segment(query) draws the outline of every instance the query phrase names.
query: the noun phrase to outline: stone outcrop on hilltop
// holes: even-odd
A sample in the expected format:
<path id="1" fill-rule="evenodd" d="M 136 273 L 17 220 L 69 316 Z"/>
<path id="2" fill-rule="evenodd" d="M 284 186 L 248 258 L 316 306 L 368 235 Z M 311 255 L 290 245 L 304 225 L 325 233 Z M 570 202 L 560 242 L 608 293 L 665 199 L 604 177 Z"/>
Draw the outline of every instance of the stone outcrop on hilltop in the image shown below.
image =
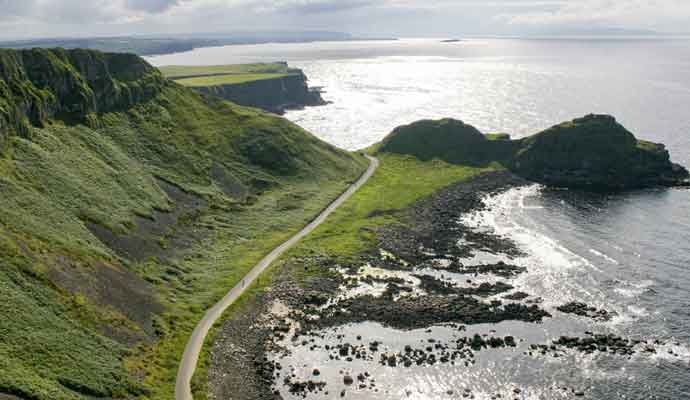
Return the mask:
<path id="1" fill-rule="evenodd" d="M 423 160 L 437 158 L 454 164 L 483 165 L 498 162 L 515 173 L 525 178 L 551 186 L 595 189 L 600 190 L 621 190 L 641 187 L 686 185 L 690 176 L 685 168 L 670 161 L 670 156 L 664 145 L 639 140 L 612 117 L 607 115 L 589 115 L 582 118 L 560 124 L 534 135 L 519 140 L 510 140 L 506 137 L 492 139 L 492 135 L 484 135 L 475 128 L 458 120 L 448 119 L 433 121 L 425 120 L 397 128 L 381 142 L 377 151 L 412 155 Z"/>

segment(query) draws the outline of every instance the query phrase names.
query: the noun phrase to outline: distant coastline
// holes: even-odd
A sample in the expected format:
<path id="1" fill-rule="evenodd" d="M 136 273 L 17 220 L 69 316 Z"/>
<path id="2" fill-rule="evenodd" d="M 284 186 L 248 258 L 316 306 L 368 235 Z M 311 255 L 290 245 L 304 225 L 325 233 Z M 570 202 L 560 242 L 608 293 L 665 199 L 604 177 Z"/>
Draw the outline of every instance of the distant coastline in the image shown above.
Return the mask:
<path id="1" fill-rule="evenodd" d="M 135 36 L 64 38 L 43 38 L 0 41 L 0 48 L 14 49 L 41 48 L 57 48 L 74 49 L 79 48 L 120 53 L 132 53 L 142 56 L 153 56 L 170 54 L 189 51 L 200 48 L 236 45 L 268 44 L 273 43 L 306 43 L 324 41 L 334 42 L 349 41 L 383 41 L 398 40 L 394 38 L 374 37 L 365 38 L 353 36 L 347 33 L 335 32 L 293 32 L 283 33 L 279 32 L 269 33 L 256 32 L 258 33 L 226 34 L 207 34 L 156 36 Z"/>

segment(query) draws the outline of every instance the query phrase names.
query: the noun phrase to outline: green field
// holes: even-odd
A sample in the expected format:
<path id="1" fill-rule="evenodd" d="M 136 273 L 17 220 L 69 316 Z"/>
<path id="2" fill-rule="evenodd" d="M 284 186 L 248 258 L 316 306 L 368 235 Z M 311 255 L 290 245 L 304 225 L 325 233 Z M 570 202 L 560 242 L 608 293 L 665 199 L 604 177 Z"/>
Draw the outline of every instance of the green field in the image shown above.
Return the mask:
<path id="1" fill-rule="evenodd" d="M 216 65 L 210 66 L 166 66 L 161 68 L 161 72 L 168 78 L 188 87 L 204 87 L 237 84 L 261 80 L 281 78 L 291 73 L 286 63 L 256 63 L 254 64 Z"/>
<path id="2" fill-rule="evenodd" d="M 240 74 L 283 74 L 288 73 L 288 66 L 283 63 L 255 63 L 253 64 L 237 64 L 221 65 L 199 66 L 164 66 L 159 69 L 167 78 L 173 79 L 183 77 L 211 75 Z"/>
<path id="3" fill-rule="evenodd" d="M 251 73 L 247 74 L 240 74 L 220 75 L 202 76 L 175 80 L 178 83 L 190 87 L 202 87 L 226 85 L 230 85 L 262 80 L 281 78 L 286 76 L 289 74 L 271 73 Z"/>

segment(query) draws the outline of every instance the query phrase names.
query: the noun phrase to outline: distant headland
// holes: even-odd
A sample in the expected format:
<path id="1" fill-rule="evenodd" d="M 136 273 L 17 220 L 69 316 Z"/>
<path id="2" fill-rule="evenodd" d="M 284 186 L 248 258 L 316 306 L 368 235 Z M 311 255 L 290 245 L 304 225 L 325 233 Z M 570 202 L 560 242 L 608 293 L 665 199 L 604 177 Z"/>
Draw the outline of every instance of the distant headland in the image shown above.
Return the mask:
<path id="1" fill-rule="evenodd" d="M 162 67 L 161 70 L 166 77 L 173 80 L 198 92 L 219 97 L 241 105 L 258 108 L 278 114 L 284 114 L 286 110 L 303 108 L 307 106 L 316 106 L 328 104 L 321 96 L 320 88 L 309 88 L 307 78 L 301 69 L 290 68 L 286 62 L 207 66 L 174 66 Z"/>

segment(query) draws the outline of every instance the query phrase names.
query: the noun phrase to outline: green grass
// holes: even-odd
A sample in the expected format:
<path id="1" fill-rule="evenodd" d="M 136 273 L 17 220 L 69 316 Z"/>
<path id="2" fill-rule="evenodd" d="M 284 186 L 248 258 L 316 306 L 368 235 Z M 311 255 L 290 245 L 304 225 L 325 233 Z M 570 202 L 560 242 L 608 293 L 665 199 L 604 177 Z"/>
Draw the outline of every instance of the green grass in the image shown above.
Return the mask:
<path id="1" fill-rule="evenodd" d="M 337 257 L 347 257 L 368 249 L 373 245 L 371 229 L 397 221 L 388 212 L 405 209 L 416 202 L 453 183 L 467 179 L 479 173 L 493 168 L 477 168 L 450 164 L 439 160 L 423 162 L 413 157 L 389 154 L 379 154 L 381 165 L 370 181 L 332 215 L 329 220 L 309 235 L 295 251 L 305 251 L 313 253 L 326 254 Z M 369 216 L 374 212 L 382 215 L 374 217 Z"/>
<path id="2" fill-rule="evenodd" d="M 8 258 L 8 249 L 1 250 L 3 263 L 0 278 L 0 299 L 3 305 L 0 314 L 2 319 L 0 353 L 0 393 L 13 393 L 23 398 L 69 400 L 83 398 L 72 389 L 98 397 L 110 397 L 117 398 L 139 393 L 141 389 L 122 368 L 122 360 L 128 353 L 125 347 L 83 327 L 78 321 L 64 318 L 71 313 L 65 295 L 56 294 L 50 287 L 26 275 L 23 270 L 36 267 L 21 264 L 31 262 L 15 254 L 15 259 Z M 8 238 L 0 235 L 0 241 Z"/>
<path id="3" fill-rule="evenodd" d="M 309 221 L 365 169 L 366 161 L 326 144 L 282 118 L 199 95 L 177 84 L 168 84 L 153 98 L 124 111 L 91 116 L 90 127 L 50 121 L 45 128 L 31 128 L 30 136 L 10 136 L 0 159 L 0 321 L 0 392 L 38 400 L 94 397 L 171 399 L 180 356 L 190 332 L 208 307 L 221 298 L 259 259 Z M 201 197 L 210 206 L 173 229 L 206 231 L 205 239 L 180 252 L 170 261 L 153 258 L 136 263 L 121 259 L 97 239 L 85 225 L 93 221 L 119 234 L 129 234 L 137 223 L 137 217 L 152 218 L 157 210 L 168 210 L 174 205 L 156 182 L 161 178 Z M 162 306 L 150 328 L 129 315 L 149 306 L 155 297 Z M 131 298 L 108 299 L 108 289 L 119 284 L 141 288 L 149 287 Z M 246 189 L 247 196 L 229 197 L 223 190 L 223 180 L 230 180 Z M 135 345 L 118 337 L 122 333 L 152 341 Z M 117 271 L 131 281 L 107 281 L 106 271 Z M 166 237 L 160 237 L 161 246 L 168 246 Z"/>
<path id="4" fill-rule="evenodd" d="M 165 76 L 171 79 L 182 77 L 200 76 L 209 75 L 244 74 L 283 74 L 288 73 L 288 66 L 284 63 L 256 63 L 252 64 L 237 64 L 221 65 L 199 66 L 164 66 L 159 69 Z"/>
<path id="5" fill-rule="evenodd" d="M 254 64 L 218 65 L 210 66 L 167 66 L 160 68 L 165 76 L 185 86 L 196 87 L 216 86 L 237 84 L 260 80 L 273 79 L 284 77 L 291 73 L 286 63 L 256 63 Z"/>
<path id="6" fill-rule="evenodd" d="M 510 140 L 511 138 L 509 134 L 505 133 L 486 133 L 488 134 L 484 134 L 484 135 L 487 139 L 492 141 L 499 140 Z"/>
<path id="7" fill-rule="evenodd" d="M 230 85 L 262 80 L 267 80 L 281 78 L 286 76 L 289 74 L 271 73 L 257 74 L 254 73 L 250 74 L 234 74 L 226 75 L 204 76 L 176 80 L 178 83 L 190 87 L 204 87 L 211 86 Z"/>
<path id="8" fill-rule="evenodd" d="M 659 144 L 643 140 L 638 139 L 637 142 L 637 148 L 643 150 L 651 152 L 657 151 L 660 147 Z"/>
<path id="9" fill-rule="evenodd" d="M 131 370 L 140 370 L 147 374 L 147 386 L 155 388 L 152 398 L 168 399 L 172 397 L 177 366 L 190 334 L 207 309 L 223 296 L 263 257 L 302 228 L 349 184 L 352 177 L 346 181 L 319 181 L 289 184 L 290 190 L 284 189 L 265 194 L 258 202 L 245 212 L 228 214 L 210 214 L 204 217 L 203 221 L 214 226 L 217 232 L 214 237 L 190 252 L 188 257 L 179 262 L 180 268 L 192 270 L 181 279 L 166 276 L 166 266 L 153 261 L 140 266 L 141 272 L 153 280 L 171 280 L 170 287 L 163 291 L 171 311 L 165 314 L 161 323 L 164 333 L 158 344 L 139 353 L 127 361 Z M 296 190 L 307 195 L 300 207 L 285 211 L 280 205 L 280 199 Z"/>

